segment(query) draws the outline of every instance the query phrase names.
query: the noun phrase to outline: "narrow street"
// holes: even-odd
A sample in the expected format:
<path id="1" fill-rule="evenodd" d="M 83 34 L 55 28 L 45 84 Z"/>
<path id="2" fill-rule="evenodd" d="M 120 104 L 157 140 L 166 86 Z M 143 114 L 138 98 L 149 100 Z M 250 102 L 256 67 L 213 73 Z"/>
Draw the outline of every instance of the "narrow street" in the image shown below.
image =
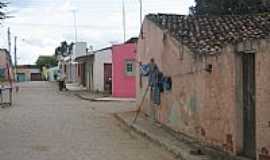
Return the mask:
<path id="1" fill-rule="evenodd" d="M 142 137 L 132 134 L 113 117 L 112 113 L 122 111 L 128 110 L 136 105 L 133 103 L 97 103 L 81 100 L 74 96 L 69 95 L 66 93 L 59 93 L 56 88 L 55 84 L 44 82 L 30 82 L 20 84 L 20 91 L 15 96 L 15 103 L 11 108 L 0 109 L 0 160 L 168 160 L 173 159 L 171 155 Z"/>

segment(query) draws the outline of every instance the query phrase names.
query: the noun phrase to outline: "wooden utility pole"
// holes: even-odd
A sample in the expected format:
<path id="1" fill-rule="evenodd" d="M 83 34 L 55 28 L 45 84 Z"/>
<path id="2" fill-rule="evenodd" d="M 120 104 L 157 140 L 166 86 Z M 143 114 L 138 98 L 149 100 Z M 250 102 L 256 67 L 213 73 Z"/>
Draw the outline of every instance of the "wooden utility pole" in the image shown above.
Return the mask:
<path id="1" fill-rule="evenodd" d="M 8 38 L 8 50 L 9 54 L 8 52 L 9 55 L 7 59 L 7 64 L 6 64 L 8 75 L 8 79 L 10 83 L 11 89 L 13 86 L 12 82 L 13 80 L 11 76 L 13 73 L 12 74 L 10 68 L 12 68 L 12 64 L 11 51 L 11 34 L 9 26 L 8 28 L 8 32 L 7 30 Z"/>
<path id="2" fill-rule="evenodd" d="M 14 39 L 14 68 L 15 76 L 15 80 L 17 80 L 17 36 L 15 36 Z"/>
<path id="3" fill-rule="evenodd" d="M 140 24 L 142 28 L 143 18 L 143 12 L 142 14 L 143 10 L 143 7 L 142 0 L 139 0 L 140 4 Z"/>
<path id="4" fill-rule="evenodd" d="M 8 28 L 8 49 L 10 55 L 11 53 L 11 34 L 9 26 Z"/>
<path id="5" fill-rule="evenodd" d="M 126 1 L 122 0 L 122 8 L 123 22 L 123 30 L 124 36 L 123 34 L 124 37 L 123 38 L 125 43 L 126 39 L 126 13 L 125 6 L 125 2 Z"/>

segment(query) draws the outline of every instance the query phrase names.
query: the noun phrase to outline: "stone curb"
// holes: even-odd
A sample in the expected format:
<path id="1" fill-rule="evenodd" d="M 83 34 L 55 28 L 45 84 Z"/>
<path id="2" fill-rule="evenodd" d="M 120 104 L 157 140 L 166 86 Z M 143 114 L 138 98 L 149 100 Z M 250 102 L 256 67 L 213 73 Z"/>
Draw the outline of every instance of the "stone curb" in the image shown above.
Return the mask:
<path id="1" fill-rule="evenodd" d="M 104 97 L 99 97 L 91 98 L 85 97 L 79 94 L 76 94 L 74 95 L 83 100 L 94 102 L 135 102 L 131 100 L 121 101 L 123 100 L 103 100 L 98 98 L 102 98 Z"/>
<path id="2" fill-rule="evenodd" d="M 251 160 L 249 159 L 244 157 L 234 156 L 224 153 L 212 148 L 206 146 L 202 146 L 194 144 L 193 143 L 194 147 L 193 149 L 197 149 L 201 148 L 205 154 L 206 155 L 192 155 L 191 152 L 193 150 L 187 150 L 192 148 L 193 147 L 188 147 L 184 149 L 176 145 L 172 145 L 164 139 L 160 138 L 153 134 L 145 130 L 139 126 L 135 124 L 129 124 L 129 123 L 125 118 L 121 117 L 121 113 L 114 113 L 114 117 L 122 123 L 140 135 L 146 138 L 152 142 L 163 148 L 167 151 L 173 154 L 177 159 L 182 160 Z"/>
<path id="3" fill-rule="evenodd" d="M 83 100 L 90 101 L 94 101 L 94 98 L 88 98 L 80 95 L 80 94 L 76 94 L 74 95 Z"/>
<path id="4" fill-rule="evenodd" d="M 115 113 L 114 116 L 115 118 L 131 129 L 137 133 L 141 135 L 149 140 L 154 143 L 161 147 L 167 151 L 173 154 L 177 159 L 182 160 L 201 160 L 202 158 L 203 157 L 198 158 L 194 158 L 192 155 L 193 158 L 190 157 L 189 152 L 190 151 L 185 150 L 185 151 L 175 146 L 172 146 L 159 139 L 159 138 L 149 132 L 148 132 L 136 125 L 132 124 L 130 124 L 125 120 L 119 114 Z"/>

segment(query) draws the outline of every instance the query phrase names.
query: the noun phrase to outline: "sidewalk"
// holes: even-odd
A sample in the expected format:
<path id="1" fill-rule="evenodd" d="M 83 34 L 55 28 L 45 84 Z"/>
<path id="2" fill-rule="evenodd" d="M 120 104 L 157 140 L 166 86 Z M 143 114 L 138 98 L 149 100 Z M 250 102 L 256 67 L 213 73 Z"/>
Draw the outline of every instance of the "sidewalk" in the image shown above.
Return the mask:
<path id="1" fill-rule="evenodd" d="M 127 112 L 123 113 L 118 113 L 114 116 L 120 121 L 136 132 L 147 138 L 151 141 L 155 143 L 168 151 L 174 154 L 178 159 L 185 160 L 247 160 L 246 158 L 229 156 L 230 155 L 208 147 L 202 145 L 188 137 L 175 132 L 168 128 L 158 124 L 154 124 L 145 116 L 141 113 L 137 120 L 134 124 L 132 123 L 134 119 L 136 112 Z"/>
<path id="2" fill-rule="evenodd" d="M 136 99 L 134 98 L 124 98 L 110 97 L 101 97 L 99 98 L 93 98 L 92 101 L 96 101 L 109 102 L 115 102 L 113 101 L 118 102 L 116 101 L 123 102 L 136 102 Z"/>
<path id="3" fill-rule="evenodd" d="M 68 83 L 67 82 L 66 87 L 69 91 L 87 91 L 87 88 L 83 87 L 77 83 Z"/>
<path id="4" fill-rule="evenodd" d="M 87 90 L 87 88 L 83 87 L 78 84 L 74 83 L 70 84 L 66 84 L 68 91 L 74 93 L 74 95 L 84 100 L 86 100 L 98 102 L 136 102 L 136 99 L 134 98 L 125 98 L 111 97 L 107 95 L 101 93 L 97 94 L 98 93 L 93 93 Z"/>

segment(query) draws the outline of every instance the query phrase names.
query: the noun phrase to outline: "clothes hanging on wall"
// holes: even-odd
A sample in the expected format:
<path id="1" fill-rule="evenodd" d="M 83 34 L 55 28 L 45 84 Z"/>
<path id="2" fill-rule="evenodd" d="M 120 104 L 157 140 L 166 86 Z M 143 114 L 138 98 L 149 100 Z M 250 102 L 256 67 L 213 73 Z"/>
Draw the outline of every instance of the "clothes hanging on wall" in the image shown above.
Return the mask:
<path id="1" fill-rule="evenodd" d="M 159 105 L 161 104 L 160 95 L 160 91 L 159 87 L 155 87 L 151 89 L 152 94 L 151 101 L 154 103 L 152 104 Z"/>
<path id="2" fill-rule="evenodd" d="M 163 82 L 164 84 L 164 76 L 162 72 L 159 72 L 158 77 L 158 87 L 160 92 L 163 93 L 164 91 Z"/>
<path id="3" fill-rule="evenodd" d="M 163 93 L 165 91 L 170 91 L 172 88 L 172 82 L 171 77 L 165 77 L 163 73 L 159 71 L 159 70 L 158 66 L 154 63 L 150 63 L 148 64 L 141 64 L 140 67 L 140 76 L 147 76 L 148 78 L 148 84 L 151 89 L 151 95 L 150 97 L 152 102 L 157 105 L 160 105 L 161 101 L 161 93 Z"/>
<path id="4" fill-rule="evenodd" d="M 139 66 L 140 76 L 148 76 L 150 71 L 150 69 L 149 64 L 142 64 Z"/>
<path id="5" fill-rule="evenodd" d="M 172 87 L 172 81 L 171 77 L 164 77 L 163 80 L 162 84 L 163 82 L 163 89 L 166 91 L 171 91 Z"/>

